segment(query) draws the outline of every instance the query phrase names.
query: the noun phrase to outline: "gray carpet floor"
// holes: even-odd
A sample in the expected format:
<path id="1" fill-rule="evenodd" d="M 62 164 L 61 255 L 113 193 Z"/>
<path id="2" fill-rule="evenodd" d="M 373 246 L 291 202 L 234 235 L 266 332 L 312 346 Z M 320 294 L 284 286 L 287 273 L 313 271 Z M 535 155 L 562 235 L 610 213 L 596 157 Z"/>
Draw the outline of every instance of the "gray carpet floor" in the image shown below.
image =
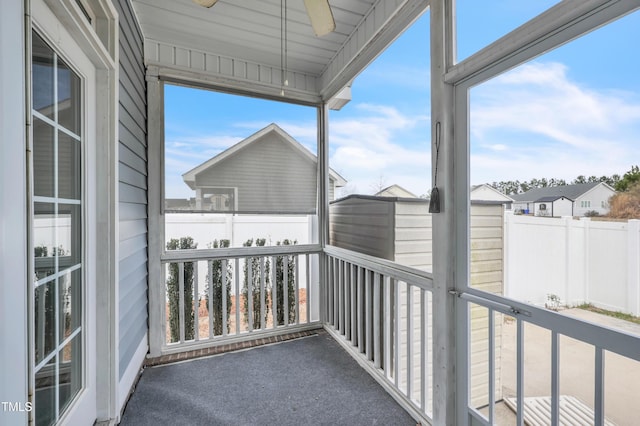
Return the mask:
<path id="1" fill-rule="evenodd" d="M 361 425 L 416 425 L 415 421 L 326 333 L 272 345 L 174 364 L 145 369 L 123 415 L 121 425 Z"/>

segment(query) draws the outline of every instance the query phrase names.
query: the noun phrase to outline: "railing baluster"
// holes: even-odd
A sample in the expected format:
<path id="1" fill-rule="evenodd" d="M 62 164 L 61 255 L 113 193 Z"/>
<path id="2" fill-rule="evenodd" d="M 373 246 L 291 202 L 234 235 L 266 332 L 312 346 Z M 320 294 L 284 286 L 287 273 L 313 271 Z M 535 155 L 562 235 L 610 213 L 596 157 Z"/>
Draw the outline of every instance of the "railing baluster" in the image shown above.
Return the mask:
<path id="1" fill-rule="evenodd" d="M 294 264 L 294 268 L 295 290 L 295 323 L 300 325 L 300 300 L 299 293 L 300 289 L 299 282 L 299 256 L 295 255 L 293 258 Z"/>
<path id="2" fill-rule="evenodd" d="M 213 340 L 214 334 L 214 315 L 213 284 L 213 261 L 207 261 L 208 275 L 207 279 L 208 283 L 208 305 L 207 303 L 209 326 L 209 338 Z"/>
<path id="3" fill-rule="evenodd" d="M 222 296 L 222 331 L 223 337 L 227 335 L 228 326 L 228 322 L 227 315 L 228 317 L 227 300 L 227 271 L 228 267 L 227 263 L 227 259 L 223 259 L 221 263 L 221 278 L 222 286 L 221 290 Z"/>
<path id="4" fill-rule="evenodd" d="M 178 265 L 179 285 L 179 333 L 180 343 L 183 343 L 185 340 L 185 316 L 184 283 L 184 263 L 181 261 Z"/>
<path id="5" fill-rule="evenodd" d="M 420 340 L 421 344 L 420 355 L 420 376 L 421 380 L 420 389 L 420 408 L 425 412 L 427 411 L 427 407 L 426 403 L 427 399 L 427 388 L 428 384 L 427 377 L 427 365 L 426 361 L 428 354 L 427 334 L 428 322 L 428 305 L 427 292 L 420 288 L 420 326 L 421 336 Z"/>
<path id="6" fill-rule="evenodd" d="M 367 360 L 372 360 L 373 354 L 372 318 L 372 287 L 371 276 L 372 272 L 366 268 L 365 273 L 365 328 L 366 332 L 365 343 L 366 350 L 365 352 Z"/>
<path id="7" fill-rule="evenodd" d="M 391 332 L 391 278 L 385 275 L 384 280 L 384 355 L 384 371 L 385 375 L 389 380 L 391 377 L 391 351 L 392 347 Z"/>
<path id="8" fill-rule="evenodd" d="M 365 302 L 364 295 L 364 280 L 365 280 L 364 276 L 366 269 L 358 266 L 357 269 L 357 283 L 358 287 L 357 296 L 357 324 L 358 346 L 359 352 L 363 353 L 365 349 L 364 335 L 365 331 L 364 325 L 365 323 L 363 319 L 363 307 Z"/>
<path id="9" fill-rule="evenodd" d="M 288 256 L 284 254 L 283 259 L 283 291 L 282 298 L 283 302 L 284 318 L 284 324 L 286 327 L 289 323 L 289 302 L 288 275 L 289 267 Z"/>
<path id="10" fill-rule="evenodd" d="M 556 331 L 552 331 L 551 354 L 551 395 L 552 399 L 551 404 L 551 425 L 555 426 L 559 425 L 559 335 Z"/>
<path id="11" fill-rule="evenodd" d="M 194 340 L 199 342 L 199 302 L 198 271 L 198 262 L 193 262 L 193 278 L 194 282 L 193 287 L 193 303 L 194 311 L 192 314 L 194 318 Z"/>
<path id="12" fill-rule="evenodd" d="M 380 302 L 380 289 L 381 275 L 376 273 L 374 277 L 373 298 L 373 352 L 374 368 L 381 368 L 381 344 L 380 311 L 381 307 Z"/>
<path id="13" fill-rule="evenodd" d="M 340 292 L 340 278 L 339 280 L 340 272 L 340 261 L 337 259 L 333 259 L 333 287 L 332 285 L 333 293 L 333 328 L 339 330 L 340 325 L 338 319 L 340 315 L 340 309 L 338 303 L 338 299 Z"/>
<path id="14" fill-rule="evenodd" d="M 596 346 L 595 349 L 595 379 L 594 406 L 594 424 L 599 425 L 605 425 L 604 404 L 605 404 L 604 397 L 604 371 L 605 367 L 604 352 L 602 347 Z"/>
<path id="15" fill-rule="evenodd" d="M 277 257 L 273 256 L 272 259 L 272 312 L 273 322 L 272 326 L 274 329 L 278 327 L 277 310 Z"/>
<path id="16" fill-rule="evenodd" d="M 343 273 L 344 277 L 344 312 L 343 329 L 343 333 L 348 341 L 351 339 L 351 283 L 350 279 L 351 263 L 346 261 Z"/>
<path id="17" fill-rule="evenodd" d="M 356 274 L 357 266 L 354 264 L 350 264 L 350 270 L 349 268 L 350 276 L 350 315 L 351 313 L 350 322 L 350 335 L 349 337 L 352 345 L 356 345 L 358 341 L 357 324 L 357 298 L 356 294 L 357 286 Z"/>
<path id="18" fill-rule="evenodd" d="M 305 264 L 306 268 L 305 271 L 306 275 L 305 288 L 305 294 L 306 300 L 305 304 L 306 308 L 306 322 L 310 324 L 311 318 L 311 290 L 310 258 L 309 254 L 305 254 Z"/>
<path id="19" fill-rule="evenodd" d="M 407 307 L 407 356 L 407 396 L 411 401 L 412 397 L 412 392 L 413 354 L 413 290 L 410 284 L 407 281 L 406 286 L 407 295 L 406 299 Z"/>
<path id="20" fill-rule="evenodd" d="M 344 335 L 344 268 L 345 262 L 340 259 L 338 269 L 338 331 Z"/>
<path id="21" fill-rule="evenodd" d="M 240 333 L 240 275 L 239 258 L 235 258 L 235 267 L 234 271 L 235 285 L 235 333 L 236 335 Z"/>
<path id="22" fill-rule="evenodd" d="M 524 332 L 523 321 L 517 317 L 517 337 L 516 335 L 517 343 L 516 345 L 517 349 L 517 380 L 516 384 L 517 388 L 517 426 L 524 426 Z"/>
<path id="23" fill-rule="evenodd" d="M 400 321 L 400 310 L 399 301 L 400 297 L 399 290 L 399 284 L 397 280 L 394 280 L 394 325 L 393 329 L 394 333 L 394 383 L 397 389 L 399 386 L 399 366 L 400 358 L 399 354 L 400 350 L 400 329 L 399 325 Z"/>
<path id="24" fill-rule="evenodd" d="M 495 312 L 492 308 L 488 308 L 489 317 L 488 318 L 489 333 L 488 350 L 489 361 L 488 365 L 489 389 L 489 400 L 488 415 L 490 424 L 494 424 L 495 394 L 495 327 L 494 320 Z"/>
<path id="25" fill-rule="evenodd" d="M 248 310 L 247 314 L 248 320 L 248 331 L 250 332 L 254 330 L 253 323 L 254 320 L 253 315 L 253 258 L 249 257 L 244 259 L 247 271 L 247 302 Z"/>
<path id="26" fill-rule="evenodd" d="M 260 256 L 260 328 L 264 330 L 266 326 L 265 321 L 265 279 L 265 258 Z"/>

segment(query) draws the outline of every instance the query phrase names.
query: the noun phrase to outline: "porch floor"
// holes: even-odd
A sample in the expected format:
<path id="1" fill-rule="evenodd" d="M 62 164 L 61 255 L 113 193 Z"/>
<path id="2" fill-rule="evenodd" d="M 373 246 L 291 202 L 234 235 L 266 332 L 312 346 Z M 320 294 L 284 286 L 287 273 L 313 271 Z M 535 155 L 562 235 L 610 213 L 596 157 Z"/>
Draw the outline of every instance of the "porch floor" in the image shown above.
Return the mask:
<path id="1" fill-rule="evenodd" d="M 153 367 L 145 369 L 122 417 L 121 425 L 270 425 L 339 424 L 362 425 L 413 425 L 417 424 L 365 370 L 324 331 L 311 336 L 280 343 L 198 359 Z"/>

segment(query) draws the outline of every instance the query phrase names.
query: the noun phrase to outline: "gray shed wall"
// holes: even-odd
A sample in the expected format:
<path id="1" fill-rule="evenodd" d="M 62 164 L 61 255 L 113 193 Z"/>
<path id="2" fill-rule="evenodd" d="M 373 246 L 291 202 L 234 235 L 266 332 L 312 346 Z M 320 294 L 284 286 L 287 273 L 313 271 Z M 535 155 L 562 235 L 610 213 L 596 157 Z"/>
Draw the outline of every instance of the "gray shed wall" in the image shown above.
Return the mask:
<path id="1" fill-rule="evenodd" d="M 114 5 L 119 15 L 119 184 L 119 315 L 119 375 L 123 375 L 147 330 L 147 276 L 148 272 L 147 237 L 147 179 L 146 92 L 145 71 L 143 63 L 143 40 L 141 32 L 134 17 L 132 8 L 128 0 L 115 0 Z"/>
<path id="2" fill-rule="evenodd" d="M 380 257 L 385 259 L 394 260 L 394 204 L 383 199 L 355 198 L 350 197 L 330 204 L 330 244 L 343 248 L 370 255 Z"/>

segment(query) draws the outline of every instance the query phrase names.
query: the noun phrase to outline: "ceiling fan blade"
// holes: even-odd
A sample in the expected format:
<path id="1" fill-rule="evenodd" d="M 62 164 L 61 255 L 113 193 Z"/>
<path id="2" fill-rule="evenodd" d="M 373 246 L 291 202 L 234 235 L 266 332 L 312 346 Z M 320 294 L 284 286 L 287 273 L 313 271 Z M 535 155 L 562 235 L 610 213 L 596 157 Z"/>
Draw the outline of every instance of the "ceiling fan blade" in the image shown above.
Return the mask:
<path id="1" fill-rule="evenodd" d="M 323 36 L 335 30 L 335 21 L 333 17 L 330 5 L 328 0 L 304 0 L 305 7 L 316 36 Z"/>
<path id="2" fill-rule="evenodd" d="M 210 8 L 215 5 L 218 0 L 193 0 L 193 2 L 201 6 L 205 7 Z"/>

